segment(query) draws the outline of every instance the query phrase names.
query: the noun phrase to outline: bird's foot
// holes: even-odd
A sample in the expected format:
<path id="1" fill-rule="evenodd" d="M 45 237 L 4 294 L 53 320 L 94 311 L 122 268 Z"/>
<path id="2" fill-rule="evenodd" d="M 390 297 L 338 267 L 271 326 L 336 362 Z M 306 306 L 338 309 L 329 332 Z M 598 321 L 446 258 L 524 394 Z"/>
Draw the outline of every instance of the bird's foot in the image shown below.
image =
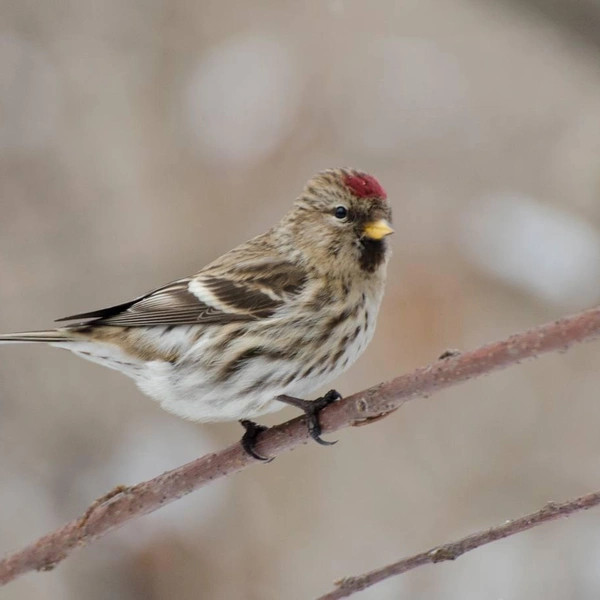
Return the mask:
<path id="1" fill-rule="evenodd" d="M 244 427 L 245 431 L 244 435 L 242 437 L 240 442 L 245 452 L 257 460 L 265 462 L 271 462 L 273 458 L 264 457 L 256 452 L 255 447 L 257 439 L 260 434 L 269 428 L 258 424 L 250 420 L 244 419 L 238 422 Z"/>
<path id="2" fill-rule="evenodd" d="M 341 395 L 335 390 L 330 390 L 324 396 L 312 401 L 300 399 L 288 396 L 278 396 L 278 400 L 296 407 L 300 409 L 305 413 L 305 417 L 309 434 L 316 442 L 322 445 L 333 445 L 338 441 L 327 441 L 321 438 L 322 429 L 319 420 L 319 414 L 322 409 L 331 404 L 341 399 Z"/>

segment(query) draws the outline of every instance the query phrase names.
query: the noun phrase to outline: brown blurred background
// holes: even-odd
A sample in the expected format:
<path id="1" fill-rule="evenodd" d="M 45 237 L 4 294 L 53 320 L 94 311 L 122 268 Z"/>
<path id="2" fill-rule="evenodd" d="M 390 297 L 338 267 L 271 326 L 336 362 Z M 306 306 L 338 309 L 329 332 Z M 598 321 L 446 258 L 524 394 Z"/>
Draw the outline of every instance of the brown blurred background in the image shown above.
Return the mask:
<path id="1" fill-rule="evenodd" d="M 43 2 L 0 0 L 0 331 L 46 328 L 54 318 L 119 302 L 194 271 L 229 248 L 270 226 L 286 211 L 308 177 L 324 167 L 351 166 L 374 172 L 389 193 L 395 216 L 394 255 L 377 335 L 366 354 L 335 386 L 346 394 L 431 361 L 447 348 L 470 348 L 600 301 L 600 2 L 579 0 L 492 2 L 484 0 L 281 1 L 125 0 Z M 525 364 L 411 404 L 378 425 L 340 433 L 335 449 L 308 446 L 212 486 L 128 526 L 72 556 L 51 573 L 29 574 L 1 591 L 5 600 L 306 599 L 327 591 L 335 580 L 373 567 L 600 486 L 599 343 Z M 53 348 L 0 347 L 0 552 L 12 551 L 81 513 L 89 502 L 119 483 L 134 483 L 237 440 L 242 432 L 237 424 L 196 425 L 166 414 L 123 376 Z M 356 597 L 368 599 L 592 598 L 600 594 L 600 512 L 593 511 L 478 550 L 454 563 L 430 567 L 387 582 Z M 273 423 L 298 414 L 287 408 L 263 422 Z"/>

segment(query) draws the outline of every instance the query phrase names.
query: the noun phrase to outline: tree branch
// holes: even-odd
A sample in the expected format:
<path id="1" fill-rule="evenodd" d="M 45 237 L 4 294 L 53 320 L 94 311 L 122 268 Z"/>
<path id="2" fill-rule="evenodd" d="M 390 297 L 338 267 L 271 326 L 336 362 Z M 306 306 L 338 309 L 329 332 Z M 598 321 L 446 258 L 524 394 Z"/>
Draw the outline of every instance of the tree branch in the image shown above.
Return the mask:
<path id="1" fill-rule="evenodd" d="M 318 598 L 317 600 L 336 600 L 347 597 L 390 577 L 401 574 L 423 565 L 453 560 L 465 553 L 478 547 L 524 531 L 546 522 L 571 515 L 575 512 L 588 509 L 600 504 L 600 492 L 596 492 L 559 504 L 551 502 L 538 511 L 489 529 L 472 534 L 457 541 L 442 545 L 404 559 L 379 569 L 374 570 L 359 576 L 347 577 L 336 582 L 337 589 Z"/>
<path id="2" fill-rule="evenodd" d="M 600 335 L 600 308 L 596 308 L 514 335 L 509 338 L 460 355 L 442 359 L 430 365 L 354 394 L 324 409 L 320 416 L 323 432 L 332 432 L 346 427 L 368 423 L 395 410 L 408 400 L 440 390 L 546 352 L 567 348 L 571 345 Z M 48 570 L 67 557 L 74 549 L 85 545 L 134 518 L 151 512 L 215 480 L 241 470 L 256 461 L 243 451 L 238 442 L 220 452 L 204 456 L 135 486 L 119 486 L 93 503 L 83 515 L 0 562 L 0 584 L 4 584 L 31 570 Z M 274 457 L 309 440 L 303 417 L 299 417 L 271 428 L 260 436 L 255 449 L 262 455 Z"/>

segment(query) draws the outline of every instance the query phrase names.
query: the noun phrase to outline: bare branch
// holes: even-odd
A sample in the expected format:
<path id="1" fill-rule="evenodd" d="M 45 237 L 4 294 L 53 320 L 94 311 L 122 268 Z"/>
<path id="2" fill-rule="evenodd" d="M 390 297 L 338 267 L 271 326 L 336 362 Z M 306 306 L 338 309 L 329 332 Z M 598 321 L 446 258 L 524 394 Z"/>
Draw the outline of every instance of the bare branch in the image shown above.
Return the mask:
<path id="1" fill-rule="evenodd" d="M 395 410 L 408 400 L 434 392 L 546 352 L 567 348 L 575 343 L 590 339 L 600 334 L 600 308 L 595 308 L 513 336 L 505 340 L 482 347 L 476 350 L 440 360 L 430 365 L 352 395 L 328 407 L 321 413 L 320 418 L 324 432 L 332 432 L 346 427 L 369 423 Z M 72 550 L 85 545 L 134 518 L 151 512 L 215 480 L 241 470 L 255 462 L 237 443 L 219 452 L 205 456 L 135 486 L 120 486 L 94 502 L 83 515 L 0 562 L 0 584 L 4 584 L 29 570 L 48 570 L 67 557 Z M 262 455 L 274 457 L 309 440 L 303 417 L 299 417 L 271 428 L 260 436 L 255 449 Z"/>
<path id="2" fill-rule="evenodd" d="M 576 512 L 600 505 L 600 492 L 596 492 L 559 504 L 551 502 L 538 511 L 503 524 L 477 533 L 472 534 L 457 541 L 442 545 L 404 559 L 379 569 L 374 570 L 359 576 L 347 577 L 335 582 L 339 588 L 318 598 L 317 600 L 336 600 L 347 597 L 390 577 L 401 574 L 423 565 L 452 560 L 471 550 L 494 541 L 525 531 L 543 523 L 571 515 Z"/>

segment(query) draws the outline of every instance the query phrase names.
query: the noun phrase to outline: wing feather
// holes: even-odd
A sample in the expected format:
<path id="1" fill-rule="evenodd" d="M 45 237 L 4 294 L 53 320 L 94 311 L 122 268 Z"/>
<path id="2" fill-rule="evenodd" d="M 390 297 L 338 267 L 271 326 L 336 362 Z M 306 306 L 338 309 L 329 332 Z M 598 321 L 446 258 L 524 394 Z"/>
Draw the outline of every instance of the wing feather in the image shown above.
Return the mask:
<path id="1" fill-rule="evenodd" d="M 148 326 L 201 324 L 205 323 L 224 324 L 237 321 L 246 321 L 269 317 L 280 307 L 301 291 L 306 280 L 305 274 L 296 266 L 283 261 L 272 262 L 266 269 L 263 261 L 252 264 L 241 264 L 226 274 L 220 268 L 202 271 L 194 277 L 175 281 L 131 301 L 106 308 L 62 318 L 57 321 L 86 320 L 80 325 L 107 325 L 141 327 Z"/>

